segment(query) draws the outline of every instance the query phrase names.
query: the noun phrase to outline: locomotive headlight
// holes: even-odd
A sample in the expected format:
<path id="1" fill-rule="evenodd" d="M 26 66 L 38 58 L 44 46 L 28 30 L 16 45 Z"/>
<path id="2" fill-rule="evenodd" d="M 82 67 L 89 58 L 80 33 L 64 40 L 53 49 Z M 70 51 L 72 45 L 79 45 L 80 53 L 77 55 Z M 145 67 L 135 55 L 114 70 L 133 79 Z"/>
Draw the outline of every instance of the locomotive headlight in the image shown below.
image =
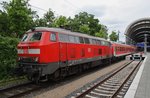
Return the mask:
<path id="1" fill-rule="evenodd" d="M 36 57 L 35 59 L 36 63 L 39 59 L 39 57 Z"/>
<path id="2" fill-rule="evenodd" d="M 31 54 L 40 54 L 40 49 L 28 49 L 28 53 Z"/>
<path id="3" fill-rule="evenodd" d="M 18 61 L 22 60 L 20 59 L 22 58 L 18 57 Z"/>
<path id="4" fill-rule="evenodd" d="M 19 54 L 23 54 L 23 49 L 18 49 L 17 52 Z"/>
<path id="5" fill-rule="evenodd" d="M 22 60 L 22 57 L 18 57 L 18 61 Z"/>
<path id="6" fill-rule="evenodd" d="M 38 62 L 39 58 L 37 57 L 33 57 L 33 61 L 36 62 Z"/>

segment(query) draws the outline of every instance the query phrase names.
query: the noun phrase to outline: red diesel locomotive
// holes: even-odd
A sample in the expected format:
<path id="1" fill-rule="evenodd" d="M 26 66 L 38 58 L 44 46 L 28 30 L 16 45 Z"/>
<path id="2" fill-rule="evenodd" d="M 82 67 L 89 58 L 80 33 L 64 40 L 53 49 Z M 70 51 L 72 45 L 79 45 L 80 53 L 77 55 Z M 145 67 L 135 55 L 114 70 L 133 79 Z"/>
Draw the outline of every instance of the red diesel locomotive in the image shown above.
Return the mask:
<path id="1" fill-rule="evenodd" d="M 65 76 L 80 72 L 86 69 L 99 65 L 103 62 L 105 62 L 117 57 L 121 57 L 130 54 L 134 53 L 136 48 L 132 46 L 110 42 L 101 38 L 90 36 L 88 35 L 75 32 L 72 32 L 68 30 L 57 28 L 36 27 L 37 28 L 27 31 L 21 41 L 18 45 L 18 56 L 19 68 L 22 69 L 22 72 L 27 75 L 30 80 L 32 81 L 36 81 L 48 79 L 53 79 L 55 80 Z"/>

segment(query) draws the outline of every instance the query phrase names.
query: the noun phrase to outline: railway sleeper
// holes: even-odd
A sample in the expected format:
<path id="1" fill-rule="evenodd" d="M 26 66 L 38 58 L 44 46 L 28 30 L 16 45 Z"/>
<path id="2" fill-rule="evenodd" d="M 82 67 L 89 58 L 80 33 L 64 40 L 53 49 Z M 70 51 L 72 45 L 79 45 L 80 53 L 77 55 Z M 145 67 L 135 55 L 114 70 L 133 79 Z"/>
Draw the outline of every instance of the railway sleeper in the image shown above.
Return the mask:
<path id="1" fill-rule="evenodd" d="M 97 93 L 92 91 L 92 92 L 89 93 L 92 94 L 96 96 L 101 98 L 102 97 L 111 97 L 112 95 L 111 94 L 107 94 Z"/>
<path id="2" fill-rule="evenodd" d="M 94 92 L 101 93 L 109 94 L 113 94 L 114 92 L 115 91 L 104 90 L 100 89 L 102 90 L 98 89 L 94 89 Z"/>
<path id="3" fill-rule="evenodd" d="M 120 86 L 114 86 L 110 84 L 109 85 L 103 84 L 101 86 L 109 88 L 118 88 Z"/>
<path id="4" fill-rule="evenodd" d="M 123 96 L 119 95 L 117 95 L 116 98 L 123 98 Z"/>
<path id="5" fill-rule="evenodd" d="M 108 82 L 104 82 L 104 84 L 109 85 L 116 86 L 120 86 L 121 84 L 120 83 Z"/>
<path id="6" fill-rule="evenodd" d="M 90 95 L 86 95 L 85 98 L 97 98 L 99 97 L 95 97 Z"/>
<path id="7" fill-rule="evenodd" d="M 108 88 L 101 86 L 99 86 L 98 89 L 106 90 L 113 91 L 118 89 L 116 88 Z"/>

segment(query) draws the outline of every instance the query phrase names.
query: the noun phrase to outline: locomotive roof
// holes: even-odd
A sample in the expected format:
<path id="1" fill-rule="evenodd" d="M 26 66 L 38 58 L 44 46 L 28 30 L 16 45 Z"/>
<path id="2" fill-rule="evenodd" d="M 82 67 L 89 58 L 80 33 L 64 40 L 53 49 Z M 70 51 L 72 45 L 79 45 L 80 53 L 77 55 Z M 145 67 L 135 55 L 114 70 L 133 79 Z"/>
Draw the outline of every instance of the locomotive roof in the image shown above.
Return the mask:
<path id="1" fill-rule="evenodd" d="M 92 36 L 85 34 L 77 32 L 72 32 L 72 31 L 60 28 L 56 28 L 42 27 L 37 27 L 33 29 L 36 31 L 48 31 L 61 33 L 71 35 L 79 36 L 93 39 L 101 40 L 109 42 L 111 41 L 108 41 L 102 38 Z M 31 29 L 27 31 L 27 33 L 32 32 L 32 29 Z"/>

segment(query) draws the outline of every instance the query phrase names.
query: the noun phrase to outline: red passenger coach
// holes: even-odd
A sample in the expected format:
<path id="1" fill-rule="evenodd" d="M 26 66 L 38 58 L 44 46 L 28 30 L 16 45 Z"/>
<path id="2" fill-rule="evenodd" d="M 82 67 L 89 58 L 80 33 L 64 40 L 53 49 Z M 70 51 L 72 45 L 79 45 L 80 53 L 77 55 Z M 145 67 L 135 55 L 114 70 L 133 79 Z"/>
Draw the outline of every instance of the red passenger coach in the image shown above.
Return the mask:
<path id="1" fill-rule="evenodd" d="M 113 56 L 115 57 L 119 57 L 124 56 L 135 53 L 136 49 L 136 47 L 134 46 L 132 46 L 124 44 L 116 43 L 112 43 L 113 51 Z"/>
<path id="2" fill-rule="evenodd" d="M 37 81 L 45 79 L 57 79 L 61 77 L 66 77 L 64 76 L 80 72 L 86 69 L 88 69 L 94 66 L 100 65 L 103 61 L 107 61 L 111 59 L 112 57 L 117 56 L 126 55 L 131 53 L 134 52 L 134 48 L 131 48 L 131 46 L 121 44 L 113 43 L 103 39 L 75 32 L 72 32 L 68 30 L 57 28 L 38 27 L 31 30 L 27 31 L 18 46 L 18 56 L 19 68 L 22 69 L 22 72 L 27 75 L 29 79 L 33 81 Z"/>

